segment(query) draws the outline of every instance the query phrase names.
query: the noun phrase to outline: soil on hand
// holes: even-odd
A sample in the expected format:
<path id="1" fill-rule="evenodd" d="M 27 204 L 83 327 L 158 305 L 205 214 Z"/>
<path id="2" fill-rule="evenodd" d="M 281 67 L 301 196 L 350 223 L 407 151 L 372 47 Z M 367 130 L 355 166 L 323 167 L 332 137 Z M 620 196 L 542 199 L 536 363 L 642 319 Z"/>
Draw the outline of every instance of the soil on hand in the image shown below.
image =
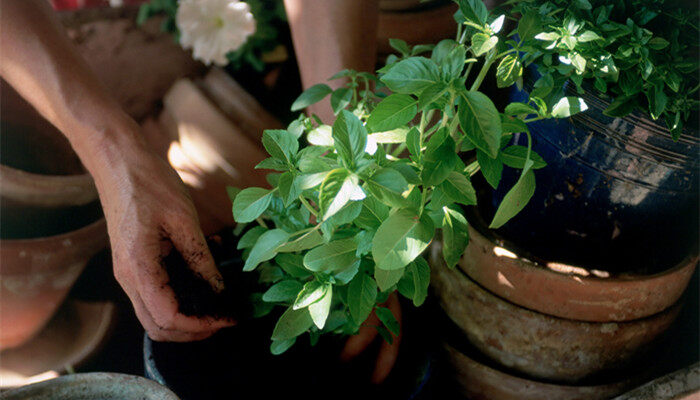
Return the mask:
<path id="1" fill-rule="evenodd" d="M 241 271 L 243 264 L 232 233 L 222 233 L 219 235 L 210 237 L 207 242 L 216 264 L 224 279 L 224 290 L 220 293 L 215 293 L 209 282 L 205 280 L 198 274 L 189 268 L 188 264 L 179 252 L 174 248 L 161 262 L 169 277 L 168 285 L 172 288 L 179 305 L 179 310 L 182 314 L 190 316 L 203 316 L 226 317 L 232 318 L 238 321 L 250 318 L 252 314 L 252 308 L 249 297 L 256 286 L 255 274 L 247 274 Z"/>

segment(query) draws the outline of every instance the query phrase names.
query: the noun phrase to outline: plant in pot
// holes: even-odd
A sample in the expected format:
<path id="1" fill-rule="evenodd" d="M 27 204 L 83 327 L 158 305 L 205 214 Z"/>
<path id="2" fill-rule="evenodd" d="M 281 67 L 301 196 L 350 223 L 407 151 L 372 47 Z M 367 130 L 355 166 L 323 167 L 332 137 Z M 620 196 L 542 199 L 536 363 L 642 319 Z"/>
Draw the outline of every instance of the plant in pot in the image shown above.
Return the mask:
<path id="1" fill-rule="evenodd" d="M 479 211 L 470 215 L 470 243 L 459 265 L 466 278 L 459 272 L 436 267 L 433 282 L 444 309 L 472 344 L 494 361 L 521 376 L 515 385 L 496 385 L 505 376 L 495 368 L 486 373 L 456 349 L 450 350 L 456 363 L 468 371 L 463 382 L 469 395 L 502 398 L 533 398 L 586 395 L 603 399 L 635 383 L 608 372 L 633 363 L 672 322 L 680 309 L 678 301 L 696 268 L 697 214 L 697 134 L 682 127 L 695 123 L 697 107 L 697 45 L 690 15 L 697 15 L 697 6 L 678 11 L 668 2 L 581 2 L 534 1 L 509 3 L 503 11 L 515 25 L 507 43 L 523 87 L 508 89 L 509 109 L 526 120 L 532 135 L 515 134 L 514 143 L 530 144 L 548 166 L 538 171 L 538 188 L 527 207 L 505 226 L 482 222 L 493 213 L 488 206 L 507 198 L 512 183 L 522 180 L 520 172 L 509 169 L 505 157 L 493 161 L 490 170 L 481 165 L 484 180 L 495 189 L 493 196 L 485 189 Z M 527 396 L 516 388 L 527 378 L 534 391 Z M 570 116 L 559 114 L 563 104 L 584 111 Z M 542 384 L 533 378 L 565 382 L 556 387 Z M 544 119 L 550 113 L 567 119 Z M 477 149 L 477 159 L 486 159 Z"/>
<path id="2" fill-rule="evenodd" d="M 324 334 L 355 335 L 373 313 L 379 320 L 373 327 L 389 342 L 399 335 L 399 322 L 384 303 L 395 290 L 418 306 L 426 299 L 430 278 L 430 266 L 423 254 L 435 237 L 442 236 L 441 258 L 450 267 L 457 265 L 469 240 L 468 223 L 460 206 L 474 206 L 478 200 L 470 178 L 480 170 L 490 174 L 497 159 L 521 170 L 520 176 L 498 208 L 491 224 L 501 226 L 523 208 L 535 189 L 534 169 L 545 166 L 540 157 L 528 146 L 508 145 L 514 133 L 529 134 L 523 104 L 513 103 L 500 113 L 490 98 L 478 90 L 493 67 L 502 86 L 517 84 L 522 67 L 503 35 L 505 16 L 491 17 L 482 2 L 460 0 L 461 11 L 455 15 L 459 29 L 455 40 L 444 40 L 434 46 L 409 46 L 401 40 L 391 40 L 399 55 L 390 57 L 387 65 L 378 71 L 379 76 L 345 69 L 329 79 L 346 79 L 348 84 L 334 91 L 324 84 L 315 85 L 303 93 L 291 107 L 298 111 L 328 96 L 337 118 L 330 126 L 317 118 L 301 116 L 285 130 L 269 130 L 263 134 L 263 144 L 270 156 L 257 167 L 277 171 L 268 175 L 272 188 L 247 188 L 236 194 L 233 204 L 234 218 L 245 231 L 237 245 L 243 251 L 244 271 L 259 270 L 268 287 L 257 295 L 259 309 L 283 311 L 272 332 L 271 352 L 282 354 L 308 333 L 313 344 Z M 580 111 L 577 101 L 562 102 L 555 113 L 545 113 L 537 118 L 564 117 Z M 459 155 L 476 150 L 478 158 L 465 161 Z"/>
<path id="3" fill-rule="evenodd" d="M 697 4 L 678 1 L 638 2 L 631 1 L 601 2 L 532 1 L 511 3 L 504 11 L 519 21 L 513 42 L 525 71 L 523 91 L 510 91 L 511 100 L 517 99 L 533 107 L 528 113 L 536 118 L 542 110 L 553 110 L 562 96 L 577 95 L 587 111 L 564 120 L 532 121 L 529 125 L 534 137 L 533 147 L 550 166 L 540 174 L 540 186 L 527 210 L 498 232 L 542 258 L 616 271 L 631 270 L 662 271 L 675 265 L 697 250 L 698 230 L 698 153 L 700 142 L 697 132 L 698 82 Z M 495 177 L 488 182 L 496 188 L 493 200 L 497 204 L 517 175 L 506 169 L 503 178 L 505 185 L 499 186 Z M 522 137 L 515 142 L 526 143 Z"/>

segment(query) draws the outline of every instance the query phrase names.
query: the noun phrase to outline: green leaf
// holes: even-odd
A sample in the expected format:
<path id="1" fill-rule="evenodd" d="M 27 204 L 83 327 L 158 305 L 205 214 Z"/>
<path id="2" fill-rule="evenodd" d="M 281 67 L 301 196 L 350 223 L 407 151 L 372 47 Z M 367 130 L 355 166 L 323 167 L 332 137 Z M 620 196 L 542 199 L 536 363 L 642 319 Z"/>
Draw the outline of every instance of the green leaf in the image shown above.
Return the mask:
<path id="1" fill-rule="evenodd" d="M 476 193 L 470 181 L 462 174 L 453 170 L 440 185 L 441 190 L 453 201 L 465 205 L 477 205 Z"/>
<path id="2" fill-rule="evenodd" d="M 439 81 L 439 71 L 437 65 L 432 60 L 422 57 L 411 57 L 397 63 L 383 76 L 379 79 L 394 92 L 404 94 L 414 94 Z"/>
<path id="3" fill-rule="evenodd" d="M 296 177 L 294 173 L 290 172 L 285 172 L 280 175 L 278 183 L 277 183 L 280 196 L 282 198 L 284 206 L 286 207 L 290 206 L 298 197 L 301 193 L 302 189 L 300 185 L 300 180 Z"/>
<path id="4" fill-rule="evenodd" d="M 312 230 L 295 237 L 292 237 L 290 241 L 281 246 L 278 250 L 280 252 L 292 252 L 301 251 L 313 248 L 320 245 L 324 242 L 322 237 L 320 233 L 316 230 Z"/>
<path id="5" fill-rule="evenodd" d="M 447 83 L 439 82 L 438 83 L 431 85 L 427 87 L 419 94 L 418 98 L 417 109 L 422 111 L 432 103 L 438 101 L 447 91 L 448 87 Z"/>
<path id="6" fill-rule="evenodd" d="M 482 55 L 486 53 L 496 46 L 498 42 L 498 36 L 490 36 L 480 32 L 476 33 L 472 36 L 472 50 L 477 57 Z"/>
<path id="7" fill-rule="evenodd" d="M 408 163 L 404 162 L 396 162 L 391 165 L 391 168 L 399 172 L 404 178 L 408 184 L 417 185 L 421 185 L 421 180 L 416 170 L 413 166 Z"/>
<path id="8" fill-rule="evenodd" d="M 367 188 L 377 200 L 392 207 L 402 207 L 406 205 L 406 200 L 402 197 L 402 193 L 408 189 L 408 184 L 402 174 L 395 170 L 390 168 L 380 168 L 366 182 Z"/>
<path id="9" fill-rule="evenodd" d="M 364 155 L 365 150 L 367 143 L 367 132 L 361 121 L 353 114 L 346 110 L 341 110 L 340 114 L 333 125 L 333 130 L 332 134 L 335 148 L 339 155 L 346 163 L 350 167 L 354 166 L 356 161 Z"/>
<path id="10" fill-rule="evenodd" d="M 291 111 L 298 111 L 303 109 L 307 107 L 320 101 L 329 94 L 332 93 L 332 89 L 328 85 L 322 84 L 316 84 L 305 91 L 295 100 L 291 107 Z"/>
<path id="11" fill-rule="evenodd" d="M 404 40 L 399 39 L 395 39 L 391 38 L 393 39 L 389 39 L 389 43 L 392 48 L 399 52 L 402 56 L 406 56 L 410 54 L 410 49 L 408 45 Z"/>
<path id="12" fill-rule="evenodd" d="M 315 302 L 309 305 L 308 309 L 311 317 L 314 323 L 318 329 L 323 329 L 329 314 L 331 305 L 333 290 L 333 285 L 329 283 L 325 285 L 325 293 L 322 298 Z"/>
<path id="13" fill-rule="evenodd" d="M 462 93 L 463 101 L 459 108 L 458 113 L 460 126 L 467 136 L 478 148 L 495 158 L 498 153 L 502 131 L 500 116 L 494 104 L 487 96 L 480 92 L 476 91 L 466 91 Z"/>
<path id="14" fill-rule="evenodd" d="M 229 199 L 232 203 L 234 201 L 236 196 L 241 192 L 241 189 L 236 187 L 228 186 L 226 186 L 226 192 Z"/>
<path id="15" fill-rule="evenodd" d="M 279 319 L 273 331 L 272 336 L 272 341 L 280 341 L 292 339 L 307 331 L 313 324 L 311 317 L 307 308 L 299 309 L 294 310 L 291 306 Z"/>
<path id="16" fill-rule="evenodd" d="M 236 197 L 233 204 L 233 214 L 234 218 L 237 223 L 243 223 L 252 222 L 262 214 L 268 207 L 272 198 L 272 192 L 268 189 L 253 187 L 242 190 Z"/>
<path id="17" fill-rule="evenodd" d="M 319 195 L 319 206 L 324 220 L 326 220 L 335 214 L 350 201 L 361 200 L 365 198 L 365 193 L 359 185 L 358 178 L 345 169 L 340 169 L 336 169 L 327 174 L 321 185 Z"/>
<path id="18" fill-rule="evenodd" d="M 407 271 L 410 272 L 413 277 L 413 284 L 414 288 L 413 303 L 416 307 L 421 306 L 427 297 L 430 280 L 430 267 L 426 260 L 422 257 L 418 257 L 415 261 L 409 264 Z"/>
<path id="19" fill-rule="evenodd" d="M 287 171 L 290 169 L 289 165 L 282 161 L 275 158 L 271 157 L 263 160 L 254 167 L 256 169 L 268 169 L 278 171 Z"/>
<path id="20" fill-rule="evenodd" d="M 309 251 L 304 257 L 304 264 L 310 271 L 330 273 L 341 270 L 350 266 L 359 261 L 355 253 L 357 248 L 357 244 L 353 238 L 336 240 L 317 247 Z"/>
<path id="21" fill-rule="evenodd" d="M 503 168 L 503 164 L 501 160 L 497 158 L 492 158 L 487 154 L 480 150 L 477 150 L 477 160 L 479 164 L 482 174 L 491 187 L 495 189 L 497 188 L 501 178 Z"/>
<path id="22" fill-rule="evenodd" d="M 448 267 L 453 268 L 460 260 L 469 241 L 467 221 L 461 213 L 446 207 L 444 207 L 443 225 L 442 229 L 443 237 L 443 256 Z"/>
<path id="23" fill-rule="evenodd" d="M 496 73 L 497 81 L 497 86 L 500 88 L 508 87 L 514 84 L 522 75 L 523 69 L 521 61 L 516 54 L 511 53 L 505 56 L 498 65 Z"/>
<path id="24" fill-rule="evenodd" d="M 466 58 L 466 48 L 460 45 L 454 48 L 448 55 L 445 63 L 440 65 L 440 68 L 444 75 L 444 79 L 447 81 L 450 81 L 461 78 L 460 77 L 465 64 Z"/>
<path id="25" fill-rule="evenodd" d="M 421 149 L 420 148 L 420 133 L 416 127 L 412 127 L 409 131 L 406 136 L 406 142 L 409 153 L 415 157 L 419 157 Z"/>
<path id="26" fill-rule="evenodd" d="M 332 135 L 332 127 L 325 125 L 321 125 L 311 130 L 307 135 L 307 141 L 311 144 L 315 146 L 334 146 L 334 141 Z"/>
<path id="27" fill-rule="evenodd" d="M 451 136 L 441 137 L 441 133 L 447 132 L 447 128 L 442 128 L 434 134 L 423 156 L 423 168 L 421 172 L 421 178 L 425 186 L 435 186 L 440 184 L 454 169 L 458 159 L 455 150 L 455 143 Z M 444 139 L 438 146 L 433 146 L 433 139 L 437 141 L 439 137 Z"/>
<path id="28" fill-rule="evenodd" d="M 261 263 L 277 256 L 278 248 L 288 240 L 289 234 L 285 231 L 281 229 L 273 229 L 262 234 L 258 239 L 247 258 L 244 265 L 243 271 L 252 271 Z"/>
<path id="29" fill-rule="evenodd" d="M 302 289 L 302 284 L 296 280 L 284 280 L 277 283 L 268 289 L 263 295 L 262 300 L 268 302 L 282 302 L 294 300 Z"/>
<path id="30" fill-rule="evenodd" d="M 389 330 L 391 332 L 396 336 L 398 336 L 400 332 L 400 325 L 394 316 L 391 310 L 387 308 L 383 307 L 378 307 L 375 309 L 375 313 L 379 319 Z"/>
<path id="31" fill-rule="evenodd" d="M 270 350 L 271 354 L 276 355 L 280 355 L 287 351 L 287 350 L 293 346 L 296 341 L 296 338 L 292 338 L 292 339 L 272 341 L 270 346 Z"/>
<path id="32" fill-rule="evenodd" d="M 531 106 L 527 104 L 518 102 L 514 102 L 509 104 L 508 104 L 504 110 L 505 114 L 513 116 L 519 115 L 523 115 L 538 114 L 537 110 L 536 110 Z"/>
<path id="33" fill-rule="evenodd" d="M 523 169 L 526 163 L 527 147 L 518 145 L 513 145 L 502 150 L 499 156 L 502 162 L 509 167 L 514 168 Z M 533 151 L 530 151 L 530 158 L 533 162 L 532 169 L 539 169 L 545 167 L 547 164 L 542 157 Z"/>
<path id="34" fill-rule="evenodd" d="M 543 75 L 534 83 L 533 88 L 530 94 L 530 98 L 535 97 L 543 98 L 547 96 L 552 90 L 554 85 L 554 81 L 551 74 L 548 73 Z"/>
<path id="35" fill-rule="evenodd" d="M 334 114 L 338 114 L 339 112 L 350 104 L 352 97 L 352 90 L 348 88 L 341 88 L 336 90 L 332 93 L 330 101 Z"/>
<path id="36" fill-rule="evenodd" d="M 509 220 L 522 210 L 527 204 L 534 193 L 535 189 L 535 179 L 534 174 L 530 169 L 532 162 L 530 161 L 523 170 L 519 179 L 513 187 L 508 192 L 499 206 L 489 228 L 496 229 L 504 225 Z"/>
<path id="37" fill-rule="evenodd" d="M 255 226 L 242 235 L 238 241 L 236 249 L 240 250 L 252 247 L 256 243 L 258 239 L 263 233 L 267 231 L 267 229 L 260 226 Z"/>
<path id="38" fill-rule="evenodd" d="M 568 96 L 562 98 L 557 102 L 553 108 L 551 113 L 552 117 L 557 118 L 565 118 L 580 112 L 587 110 L 588 107 L 583 99 L 578 97 L 572 97 Z"/>
<path id="39" fill-rule="evenodd" d="M 668 100 L 667 96 L 663 90 L 664 86 L 662 82 L 661 84 L 654 85 L 653 89 L 650 89 L 645 92 L 649 105 L 649 110 L 650 114 L 653 119 L 658 119 L 662 114 L 666 108 L 667 100 Z"/>
<path id="40" fill-rule="evenodd" d="M 509 117 L 503 114 L 501 119 L 502 123 L 503 134 L 520 133 L 529 132 L 527 125 L 521 120 L 517 118 Z"/>
<path id="41" fill-rule="evenodd" d="M 658 36 L 651 38 L 647 44 L 649 47 L 655 50 L 661 50 L 665 48 L 669 45 L 669 42 L 663 38 Z"/>
<path id="42" fill-rule="evenodd" d="M 293 305 L 293 309 L 296 310 L 307 307 L 312 304 L 320 300 L 326 293 L 328 288 L 327 285 L 317 280 L 313 280 L 306 283 L 298 294 L 295 301 Z"/>
<path id="43" fill-rule="evenodd" d="M 540 17 L 537 12 L 531 11 L 533 12 L 526 12 L 522 14 L 518 21 L 517 31 L 519 36 L 521 40 L 527 40 L 533 37 L 535 33 L 540 31 L 541 23 Z"/>
<path id="44" fill-rule="evenodd" d="M 357 275 L 350 283 L 348 287 L 347 302 L 350 314 L 356 325 L 361 325 L 368 317 L 374 307 L 377 295 L 377 286 L 374 280 L 366 274 L 362 273 Z"/>
<path id="45" fill-rule="evenodd" d="M 266 130 L 263 135 L 262 142 L 267 152 L 274 158 L 285 162 L 289 165 L 294 165 L 294 158 L 297 154 L 299 145 L 298 141 L 294 135 L 285 130 Z"/>
<path id="46" fill-rule="evenodd" d="M 603 112 L 605 115 L 613 117 L 621 117 L 625 116 L 634 110 L 637 105 L 636 101 L 634 101 L 634 96 L 627 96 L 621 95 L 616 98 Z"/>
<path id="47" fill-rule="evenodd" d="M 367 137 L 373 140 L 377 143 L 406 143 L 406 136 L 409 131 L 409 129 L 405 127 L 398 128 L 386 131 L 373 133 Z"/>
<path id="48" fill-rule="evenodd" d="M 401 269 L 407 265 L 423 252 L 433 238 L 434 232 L 434 227 L 432 222 L 427 216 L 419 217 L 408 210 L 403 209 L 397 211 L 391 215 L 382 223 L 374 237 L 372 253 L 376 268 L 387 270 Z"/>
<path id="49" fill-rule="evenodd" d="M 409 95 L 401 94 L 393 94 L 381 101 L 371 113 L 367 121 L 367 128 L 373 132 L 386 131 L 398 128 L 406 124 L 412 120 L 416 114 L 417 110 L 416 105 L 416 100 Z"/>
<path id="50" fill-rule="evenodd" d="M 583 43 L 601 39 L 601 37 L 594 32 L 589 30 L 588 31 L 584 31 L 582 34 L 577 37 L 578 42 L 579 42 Z"/>
<path id="51" fill-rule="evenodd" d="M 291 276 L 297 278 L 304 279 L 310 276 L 312 273 L 303 266 L 303 256 L 298 254 L 282 253 L 284 254 L 279 254 L 275 257 L 274 262 L 285 272 Z"/>
<path id="52" fill-rule="evenodd" d="M 402 277 L 405 271 L 405 268 L 398 269 L 392 270 L 386 270 L 375 268 L 374 275 L 376 281 L 380 291 L 385 292 L 398 283 Z"/>
<path id="53" fill-rule="evenodd" d="M 362 228 L 370 230 L 376 230 L 389 215 L 390 208 L 383 204 L 373 197 L 367 197 L 362 203 L 362 209 L 359 215 L 355 221 L 355 224 Z"/>
<path id="54" fill-rule="evenodd" d="M 482 0 L 456 0 L 462 13 L 466 20 L 473 23 L 478 25 L 485 26 L 487 22 L 488 15 L 488 11 Z"/>

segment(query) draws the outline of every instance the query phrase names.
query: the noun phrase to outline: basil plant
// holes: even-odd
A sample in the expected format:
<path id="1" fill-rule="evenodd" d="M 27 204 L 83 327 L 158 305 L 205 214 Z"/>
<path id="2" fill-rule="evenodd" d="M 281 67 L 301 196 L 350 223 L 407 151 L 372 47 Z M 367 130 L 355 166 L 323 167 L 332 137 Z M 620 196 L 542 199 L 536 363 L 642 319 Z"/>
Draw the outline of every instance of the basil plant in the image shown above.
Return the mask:
<path id="1" fill-rule="evenodd" d="M 270 285 L 266 292 L 256 295 L 257 315 L 264 315 L 277 305 L 285 309 L 273 331 L 271 351 L 277 355 L 289 349 L 300 335 L 309 332 L 312 344 L 324 333 L 354 334 L 374 310 L 382 324 L 375 327 L 388 342 L 399 333 L 399 324 L 382 304 L 396 290 L 419 307 L 426 299 L 431 269 L 422 254 L 441 230 L 442 254 L 448 266 L 455 266 L 468 243 L 468 222 L 459 207 L 475 205 L 478 200 L 470 178 L 480 171 L 492 186 L 497 186 L 504 166 L 521 170 L 520 178 L 503 199 L 490 225 L 494 228 L 502 226 L 525 206 L 535 190 L 535 170 L 546 164 L 529 146 L 509 145 L 514 134 L 530 135 L 526 123 L 536 119 L 567 116 L 579 110 L 578 101 L 564 98 L 551 113 L 523 103 L 510 103 L 502 113 L 479 88 L 493 66 L 499 83 L 506 86 L 521 81 L 522 66 L 503 36 L 504 15 L 491 15 L 480 0 L 461 0 L 455 19 L 459 26 L 456 40 L 444 40 L 434 46 L 422 45 L 411 47 L 399 39 L 390 42 L 397 51 L 375 75 L 345 69 L 329 79 L 347 79 L 347 85 L 334 91 L 324 84 L 315 85 L 300 95 L 291 108 L 298 111 L 330 95 L 330 102 L 337 117 L 332 124 L 301 116 L 285 130 L 267 130 L 261 140 L 270 156 L 256 167 L 278 172 L 268 175 L 272 189 L 251 187 L 238 192 L 233 203 L 234 219 L 246 229 L 237 246 L 244 251 L 244 271 L 260 270 L 260 281 Z"/>

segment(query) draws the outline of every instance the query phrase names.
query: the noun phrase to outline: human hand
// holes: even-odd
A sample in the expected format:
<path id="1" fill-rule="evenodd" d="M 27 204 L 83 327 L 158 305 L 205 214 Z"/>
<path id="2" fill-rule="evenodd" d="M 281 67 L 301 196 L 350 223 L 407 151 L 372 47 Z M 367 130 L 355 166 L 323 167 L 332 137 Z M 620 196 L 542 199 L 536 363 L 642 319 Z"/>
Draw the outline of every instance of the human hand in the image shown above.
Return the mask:
<path id="1" fill-rule="evenodd" d="M 210 316 L 188 316 L 181 313 L 167 273 L 160 261 L 174 248 L 180 253 L 187 264 L 196 274 L 209 283 L 216 292 L 223 290 L 223 280 L 215 265 L 199 226 L 197 215 L 184 186 L 175 172 L 163 161 L 141 145 L 121 149 L 125 159 L 110 166 L 112 170 L 110 178 L 98 183 L 111 241 L 115 277 L 130 298 L 137 316 L 150 337 L 156 341 L 170 341 L 181 342 L 199 340 L 209 337 L 222 327 L 232 326 L 235 322 L 229 319 Z"/>
<path id="2" fill-rule="evenodd" d="M 376 339 L 378 332 L 374 327 L 381 324 L 375 313 L 373 312 L 362 326 L 358 334 L 353 336 L 348 339 L 341 354 L 341 360 L 348 361 L 354 358 L 366 350 L 369 345 Z M 391 371 L 397 359 L 401 340 L 402 332 L 398 337 L 394 337 L 392 344 L 387 343 L 383 338 L 377 357 L 374 370 L 371 379 L 372 383 L 377 384 L 382 383 L 387 377 Z M 384 306 L 391 310 L 398 323 L 402 324 L 400 303 L 395 291 L 389 297 Z"/>

